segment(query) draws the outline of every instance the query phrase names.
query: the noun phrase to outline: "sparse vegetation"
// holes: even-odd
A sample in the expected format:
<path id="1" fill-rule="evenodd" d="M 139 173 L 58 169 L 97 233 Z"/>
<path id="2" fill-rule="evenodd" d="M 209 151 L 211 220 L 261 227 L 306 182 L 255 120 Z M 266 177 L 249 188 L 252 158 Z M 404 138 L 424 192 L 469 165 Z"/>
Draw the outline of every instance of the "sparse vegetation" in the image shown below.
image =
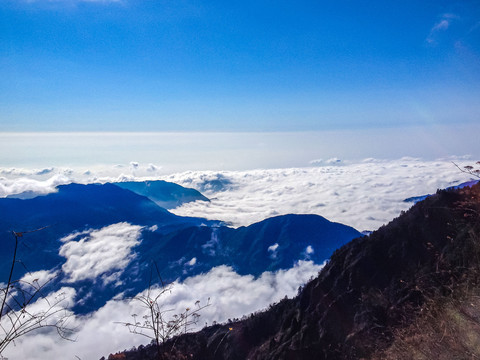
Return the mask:
<path id="1" fill-rule="evenodd" d="M 158 359 L 162 359 L 161 346 L 169 339 L 180 334 L 185 334 L 191 330 L 191 326 L 197 323 L 199 319 L 201 310 L 209 306 L 210 298 L 204 306 L 197 300 L 194 306 L 176 314 L 172 314 L 175 309 L 165 309 L 162 302 L 164 296 L 168 296 L 171 292 L 173 284 L 164 284 L 157 267 L 156 263 L 153 263 L 161 285 L 153 285 L 151 275 L 148 289 L 144 292 L 132 298 L 131 301 L 138 302 L 145 311 L 141 314 L 132 314 L 133 322 L 119 322 L 127 327 L 131 333 L 143 336 L 151 340 L 156 347 L 157 351 Z"/>
<path id="2" fill-rule="evenodd" d="M 460 299 L 449 298 L 438 301 L 431 300 L 428 306 L 413 323 L 403 328 L 398 328 L 395 332 L 394 340 L 389 348 L 373 356 L 371 360 L 425 360 L 436 359 L 440 360 L 463 359 L 480 359 L 480 296 L 472 294 Z"/>
<path id="3" fill-rule="evenodd" d="M 474 166 L 470 165 L 467 165 L 462 168 L 454 162 L 453 163 L 460 171 L 468 174 L 475 177 L 480 179 L 480 161 L 477 161 Z"/>
<path id="4" fill-rule="evenodd" d="M 0 289 L 1 293 L 0 326 L 0 357 L 8 346 L 15 343 L 18 338 L 31 332 L 43 328 L 53 328 L 62 339 L 70 340 L 73 333 L 72 329 L 68 327 L 67 323 L 70 313 L 62 306 L 65 299 L 64 294 L 60 293 L 49 295 L 43 294 L 49 280 L 41 284 L 37 278 L 31 281 L 21 280 L 13 280 L 13 275 L 15 266 L 18 261 L 17 254 L 19 239 L 28 233 L 41 230 L 44 228 L 25 232 L 12 232 L 15 242 L 14 251 L 12 257 L 12 262 L 8 279 L 6 284 Z"/>

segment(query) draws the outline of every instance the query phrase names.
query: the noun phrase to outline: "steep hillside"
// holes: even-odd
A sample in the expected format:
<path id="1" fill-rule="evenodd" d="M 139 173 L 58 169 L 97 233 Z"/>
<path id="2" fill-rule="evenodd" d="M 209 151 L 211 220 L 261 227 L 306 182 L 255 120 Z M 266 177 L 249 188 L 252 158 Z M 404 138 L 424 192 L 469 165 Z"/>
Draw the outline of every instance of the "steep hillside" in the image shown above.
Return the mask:
<path id="1" fill-rule="evenodd" d="M 282 301 L 269 309 L 242 321 L 207 328 L 198 333 L 182 336 L 163 345 L 164 359 L 398 359 L 425 359 L 429 358 L 456 359 L 476 358 L 480 356 L 480 315 L 477 309 L 480 273 L 480 185 L 470 188 L 442 191 L 417 204 L 400 217 L 366 237 L 357 238 L 334 253 L 330 261 L 317 278 L 306 285 L 296 298 Z M 155 348 L 142 346 L 138 351 L 125 352 L 117 356 L 127 359 L 153 359 Z"/>

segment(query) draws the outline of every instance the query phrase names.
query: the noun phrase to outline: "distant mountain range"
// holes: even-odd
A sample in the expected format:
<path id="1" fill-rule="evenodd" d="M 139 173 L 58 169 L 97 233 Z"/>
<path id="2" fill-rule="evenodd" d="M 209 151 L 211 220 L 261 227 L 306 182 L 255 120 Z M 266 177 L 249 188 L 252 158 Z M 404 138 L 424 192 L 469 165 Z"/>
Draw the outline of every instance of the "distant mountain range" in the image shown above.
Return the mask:
<path id="1" fill-rule="evenodd" d="M 138 183 L 91 184 L 87 185 L 73 184 L 59 186 L 57 192 L 32 198 L 0 198 L 0 229 L 2 249 L 0 256 L 0 274 L 9 274 L 13 249 L 13 231 L 19 232 L 47 227 L 43 230 L 26 234 L 21 238 L 17 259 L 25 266 L 16 265 L 14 276 L 18 279 L 28 271 L 46 270 L 58 273 L 55 287 L 66 283 L 77 290 L 78 298 L 83 300 L 74 307 L 75 313 L 87 313 L 97 309 L 118 294 L 134 295 L 148 286 L 152 263 L 156 264 L 164 281 L 168 282 L 209 271 L 213 267 L 224 264 L 231 266 L 240 274 L 251 274 L 257 276 L 263 272 L 290 268 L 299 260 L 309 259 L 321 264 L 339 247 L 361 234 L 351 227 L 329 221 L 318 215 L 286 215 L 268 219 L 252 225 L 236 229 L 225 226 L 219 221 L 176 216 L 157 204 L 166 204 L 173 207 L 188 201 L 209 201 L 200 192 L 171 183 L 150 181 Z"/>
<path id="2" fill-rule="evenodd" d="M 157 226 L 159 232 L 167 232 L 180 228 L 194 225 L 219 223 L 197 218 L 188 218 L 177 216 L 160 207 L 147 198 L 112 184 L 92 184 L 88 185 L 71 184 L 58 186 L 58 192 L 29 199 L 4 198 L 0 200 L 0 234 L 2 234 L 2 251 L 0 257 L 0 274 L 5 274 L 10 265 L 8 260 L 12 253 L 13 245 L 11 238 L 11 231 L 17 232 L 37 229 L 47 226 L 44 230 L 29 234 L 22 243 L 20 249 L 23 261 L 30 271 L 53 268 L 61 261 L 57 250 L 60 245 L 59 239 L 75 231 L 83 231 L 87 229 L 98 229 L 115 223 L 124 222 L 146 226 Z"/>

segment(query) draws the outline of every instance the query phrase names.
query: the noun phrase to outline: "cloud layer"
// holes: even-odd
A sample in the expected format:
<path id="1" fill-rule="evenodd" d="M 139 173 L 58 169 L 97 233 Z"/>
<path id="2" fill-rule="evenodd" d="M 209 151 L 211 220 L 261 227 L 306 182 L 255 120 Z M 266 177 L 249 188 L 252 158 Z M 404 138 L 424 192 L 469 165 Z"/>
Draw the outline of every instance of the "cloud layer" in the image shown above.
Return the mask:
<path id="1" fill-rule="evenodd" d="M 5 196 L 29 191 L 43 195 L 55 191 L 55 186 L 72 182 L 87 183 L 117 181 L 164 180 L 195 188 L 211 199 L 210 203 L 202 202 L 188 203 L 171 211 L 179 215 L 203 217 L 214 220 L 222 220 L 235 226 L 248 225 L 272 216 L 291 213 L 318 214 L 331 220 L 352 226 L 359 230 L 373 230 L 386 223 L 410 207 L 411 203 L 402 202 L 405 198 L 432 193 L 437 190 L 469 180 L 468 175 L 460 173 L 451 160 L 462 166 L 471 163 L 468 159 L 458 158 L 429 161 L 412 158 L 404 158 L 396 160 L 384 160 L 368 159 L 354 163 L 333 158 L 328 160 L 312 160 L 312 167 L 238 171 L 193 171 L 164 175 L 151 171 L 151 163 L 139 163 L 96 168 L 87 171 L 64 168 L 48 168 L 48 174 L 43 169 L 37 170 L 0 168 L 0 196 Z"/>
<path id="2" fill-rule="evenodd" d="M 60 249 L 59 254 L 67 259 L 62 267 L 62 271 L 68 276 L 67 281 L 72 282 L 88 279 L 94 280 L 101 277 L 105 283 L 114 281 L 128 264 L 135 256 L 131 249 L 140 243 L 140 239 L 142 227 L 125 223 L 118 223 L 103 228 L 99 230 L 94 230 L 73 234 L 60 240 L 65 243 Z M 114 276 L 110 276 L 112 272 L 116 272 Z"/>
<path id="3" fill-rule="evenodd" d="M 173 283 L 172 292 L 166 294 L 162 299 L 162 304 L 165 309 L 175 309 L 171 314 L 183 312 L 187 307 L 192 308 L 199 299 L 202 305 L 206 304 L 209 297 L 211 305 L 202 311 L 198 324 L 199 328 L 214 321 L 223 322 L 262 309 L 286 296 L 293 297 L 297 292 L 299 287 L 319 272 L 323 265 L 316 265 L 309 261 L 300 261 L 292 269 L 263 273 L 257 280 L 252 276 L 240 276 L 229 267 L 223 266 L 214 268 L 207 273 L 186 279 L 183 283 Z M 45 359 L 73 359 L 77 356 L 82 359 L 97 359 L 108 354 L 148 342 L 142 336 L 130 334 L 126 326 L 114 322 L 132 322 L 132 314 L 142 315 L 145 309 L 140 306 L 138 302 L 118 299 L 109 301 L 104 307 L 89 315 L 72 317 L 68 325 L 77 329 L 76 342 L 71 342 L 60 339 L 55 333 L 49 332 L 33 333 L 17 340 L 17 344 L 7 349 L 5 356 L 12 358 Z M 70 288 L 64 288 L 65 301 L 73 301 L 76 293 Z"/>
<path id="4" fill-rule="evenodd" d="M 24 275 L 20 280 L 20 286 L 25 289 L 29 290 L 33 287 L 37 289 L 41 288 L 51 281 L 58 275 L 58 271 L 53 271 L 42 270 L 34 272 L 30 272 Z"/>
<path id="5" fill-rule="evenodd" d="M 44 195 L 49 193 L 56 192 L 56 186 L 70 183 L 71 179 L 62 174 L 56 174 L 44 180 L 36 178 L 35 177 L 42 175 L 50 174 L 51 172 L 40 174 L 36 172 L 31 173 L 27 170 L 21 169 L 4 169 L 0 169 L 0 174 L 10 177 L 0 177 L 0 197 L 4 197 L 28 192 L 38 195 Z"/>
<path id="6" fill-rule="evenodd" d="M 198 216 L 225 221 L 235 226 L 245 226 L 272 216 L 293 213 L 322 215 L 330 220 L 350 225 L 359 230 L 374 230 L 398 216 L 402 210 L 408 209 L 412 204 L 403 202 L 406 197 L 433 193 L 438 189 L 468 180 L 468 176 L 459 172 L 457 168 L 448 160 L 438 161 L 422 161 L 418 159 L 405 158 L 393 161 L 384 161 L 369 159 L 359 163 L 337 166 L 325 166 L 304 168 L 214 172 L 188 172 L 169 176 L 164 179 L 184 186 L 205 189 L 204 193 L 212 202 L 201 202 L 187 203 L 171 212 L 184 216 Z M 215 191 L 207 189 L 204 184 L 211 182 L 217 183 L 219 178 L 228 185 Z"/>
<path id="7" fill-rule="evenodd" d="M 433 193 L 436 189 L 458 184 L 469 179 L 468 175 L 459 172 L 450 160 L 426 161 L 410 158 L 391 161 L 369 159 L 356 163 L 341 161 L 311 161 L 318 167 L 238 171 L 200 171 L 179 173 L 167 176 L 149 175 L 150 164 L 138 164 L 112 167 L 101 172 L 54 168 L 49 168 L 32 171 L 19 169 L 1 170 L 0 189 L 4 196 L 20 190 L 47 193 L 55 190 L 55 184 L 73 181 L 87 183 L 97 181 L 112 181 L 122 177 L 139 180 L 160 179 L 203 190 L 210 199 L 211 203 L 199 202 L 187 204 L 173 211 L 180 215 L 199 216 L 231 222 L 234 226 L 247 225 L 275 215 L 293 213 L 310 213 L 322 215 L 331 220 L 351 225 L 360 230 L 375 229 L 412 205 L 402 200 L 412 196 Z M 172 293 L 165 297 L 164 306 L 179 312 L 194 305 L 198 299 L 204 304 L 209 297 L 212 305 L 202 311 L 200 324 L 225 321 L 263 308 L 287 295 L 294 296 L 299 286 L 318 273 L 321 267 L 308 261 L 301 261 L 291 269 L 262 274 L 259 278 L 238 275 L 230 267 L 222 266 L 174 285 Z M 145 342 L 144 338 L 130 334 L 125 327 L 114 322 L 131 321 L 131 314 L 139 314 L 143 309 L 136 304 L 119 298 L 87 316 L 73 316 L 70 323 L 78 328 L 77 342 L 67 342 L 48 332 L 34 333 L 19 340 L 16 347 L 10 347 L 5 355 L 12 358 L 71 358 L 94 359 Z M 133 257 L 135 246 L 140 242 L 142 227 L 119 222 L 101 229 L 75 233 L 61 239 L 63 243 L 60 253 L 67 259 L 62 268 L 70 282 L 96 278 L 105 283 L 114 281 Z M 51 271 L 39 271 L 28 276 L 23 280 L 45 282 L 56 274 Z M 66 287 L 62 289 L 66 302 L 82 301 L 73 289 Z M 275 256 L 276 244 L 270 244 L 270 254 Z M 464 159 L 454 159 L 461 166 L 470 162 Z M 316 250 L 308 246 L 305 250 L 306 256 Z M 195 266 L 196 258 L 184 260 Z"/>

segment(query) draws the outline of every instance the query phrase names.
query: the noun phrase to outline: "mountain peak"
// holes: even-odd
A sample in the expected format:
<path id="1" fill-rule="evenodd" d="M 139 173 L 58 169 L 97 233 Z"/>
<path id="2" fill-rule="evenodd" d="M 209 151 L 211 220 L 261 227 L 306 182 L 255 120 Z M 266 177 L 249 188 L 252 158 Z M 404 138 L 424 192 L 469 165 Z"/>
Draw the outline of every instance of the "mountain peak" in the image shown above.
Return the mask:
<path id="1" fill-rule="evenodd" d="M 126 189 L 143 196 L 147 197 L 163 208 L 172 209 L 182 205 L 182 204 L 194 201 L 205 201 L 209 202 L 210 200 L 196 190 L 191 188 L 186 188 L 174 183 L 168 182 L 161 180 L 157 180 L 155 181 L 123 182 L 113 183 L 117 186 Z"/>

